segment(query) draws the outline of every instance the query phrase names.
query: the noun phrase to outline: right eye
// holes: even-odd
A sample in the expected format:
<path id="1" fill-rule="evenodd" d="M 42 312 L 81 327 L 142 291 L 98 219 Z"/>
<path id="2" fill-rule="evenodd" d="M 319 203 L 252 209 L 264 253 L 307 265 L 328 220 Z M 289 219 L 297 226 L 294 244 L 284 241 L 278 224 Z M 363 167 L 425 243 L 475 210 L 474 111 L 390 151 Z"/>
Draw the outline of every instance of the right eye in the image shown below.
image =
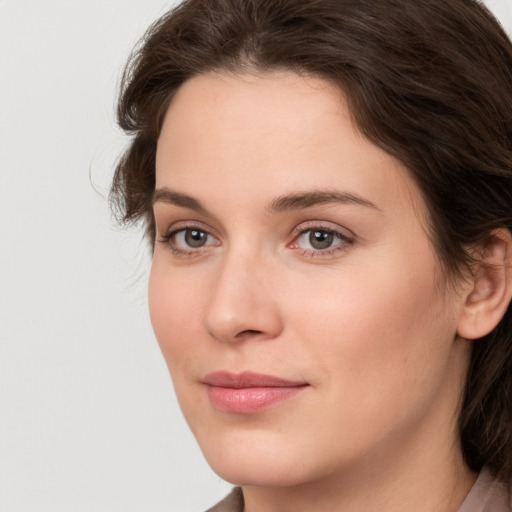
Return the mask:
<path id="1" fill-rule="evenodd" d="M 191 226 L 175 230 L 164 236 L 161 238 L 160 242 L 168 244 L 175 255 L 182 256 L 192 255 L 207 247 L 215 245 L 219 245 L 219 241 L 207 231 L 197 226 Z"/>
<path id="2" fill-rule="evenodd" d="M 172 238 L 175 245 L 180 246 L 183 248 L 190 248 L 194 249 L 203 247 L 211 244 L 211 235 L 205 231 L 195 228 L 187 228 L 181 230 L 174 233 Z"/>

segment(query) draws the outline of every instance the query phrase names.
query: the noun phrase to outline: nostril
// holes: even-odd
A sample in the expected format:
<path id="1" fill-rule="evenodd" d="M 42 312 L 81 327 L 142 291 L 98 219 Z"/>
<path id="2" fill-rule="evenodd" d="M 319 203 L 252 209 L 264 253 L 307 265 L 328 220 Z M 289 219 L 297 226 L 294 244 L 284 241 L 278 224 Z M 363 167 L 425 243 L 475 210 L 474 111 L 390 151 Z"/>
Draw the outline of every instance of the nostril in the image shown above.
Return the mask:
<path id="1" fill-rule="evenodd" d="M 253 336 L 257 335 L 262 334 L 262 331 L 249 329 L 240 332 L 234 337 L 239 339 L 241 338 Z"/>

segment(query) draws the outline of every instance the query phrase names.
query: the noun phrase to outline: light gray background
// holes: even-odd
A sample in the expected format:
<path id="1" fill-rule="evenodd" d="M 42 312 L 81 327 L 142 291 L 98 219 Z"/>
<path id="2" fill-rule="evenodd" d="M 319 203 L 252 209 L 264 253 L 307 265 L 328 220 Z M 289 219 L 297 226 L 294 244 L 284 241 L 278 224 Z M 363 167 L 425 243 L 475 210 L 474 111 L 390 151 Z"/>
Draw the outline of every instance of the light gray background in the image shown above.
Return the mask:
<path id="1" fill-rule="evenodd" d="M 179 412 L 166 368 L 151 331 L 146 304 L 146 282 L 149 265 L 148 252 L 139 232 L 122 232 L 114 227 L 104 200 L 114 163 L 126 140 L 114 126 L 113 113 L 116 81 L 132 46 L 150 23 L 174 4 L 160 0 L 91 0 L 84 2 L 57 0 L 0 0 L 0 512 L 163 512 L 204 510 L 229 491 L 230 485 L 220 480 L 206 465 Z M 508 31 L 512 33 L 512 0 L 488 1 Z"/>

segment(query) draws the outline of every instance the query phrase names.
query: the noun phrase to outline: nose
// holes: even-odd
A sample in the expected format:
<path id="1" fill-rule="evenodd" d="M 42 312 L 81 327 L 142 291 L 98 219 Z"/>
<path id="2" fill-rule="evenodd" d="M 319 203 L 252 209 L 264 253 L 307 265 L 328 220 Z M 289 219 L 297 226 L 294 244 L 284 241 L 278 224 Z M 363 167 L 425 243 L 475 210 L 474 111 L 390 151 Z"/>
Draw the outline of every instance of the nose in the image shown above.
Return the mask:
<path id="1" fill-rule="evenodd" d="M 234 253 L 226 257 L 215 280 L 206 310 L 204 322 L 207 332 L 218 341 L 227 342 L 237 342 L 249 339 L 269 340 L 275 338 L 281 333 L 283 325 L 277 302 L 276 293 L 279 281 L 276 269 L 256 258 L 252 258 L 246 255 Z"/>

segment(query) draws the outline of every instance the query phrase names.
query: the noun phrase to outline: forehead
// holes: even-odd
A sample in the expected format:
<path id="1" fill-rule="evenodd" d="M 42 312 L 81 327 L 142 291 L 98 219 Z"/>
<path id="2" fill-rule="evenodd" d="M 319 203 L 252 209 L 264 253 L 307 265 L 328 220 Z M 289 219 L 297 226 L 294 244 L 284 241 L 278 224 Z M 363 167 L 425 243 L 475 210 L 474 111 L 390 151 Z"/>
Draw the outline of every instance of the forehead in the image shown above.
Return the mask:
<path id="1" fill-rule="evenodd" d="M 282 71 L 273 73 L 246 74 L 210 73 L 197 76 L 185 83 L 176 94 L 166 114 L 158 143 L 156 167 L 157 188 L 164 186 L 181 189 L 190 195 L 205 194 L 207 200 L 225 200 L 226 196 L 245 197 L 247 206 L 252 200 L 292 192 L 296 189 L 310 188 L 314 189 L 339 188 L 346 192 L 367 196 L 371 202 L 385 206 L 389 203 L 423 214 L 426 209 L 422 198 L 405 167 L 401 162 L 367 140 L 354 125 L 343 92 L 331 82 L 319 78 Z"/>
<path id="2" fill-rule="evenodd" d="M 200 116 L 206 121 L 223 121 L 227 118 L 230 122 L 246 120 L 246 115 L 250 114 L 251 122 L 255 128 L 267 127 L 291 120 L 301 119 L 306 112 L 310 120 L 333 114 L 343 115 L 343 92 L 331 82 L 317 77 L 297 74 L 290 71 L 282 71 L 258 72 L 238 74 L 218 71 L 198 75 L 185 82 L 176 93 L 166 115 L 166 122 L 181 116 Z M 267 108 L 272 107 L 273 115 L 269 118 Z M 214 118 L 209 117 L 213 114 Z"/>

